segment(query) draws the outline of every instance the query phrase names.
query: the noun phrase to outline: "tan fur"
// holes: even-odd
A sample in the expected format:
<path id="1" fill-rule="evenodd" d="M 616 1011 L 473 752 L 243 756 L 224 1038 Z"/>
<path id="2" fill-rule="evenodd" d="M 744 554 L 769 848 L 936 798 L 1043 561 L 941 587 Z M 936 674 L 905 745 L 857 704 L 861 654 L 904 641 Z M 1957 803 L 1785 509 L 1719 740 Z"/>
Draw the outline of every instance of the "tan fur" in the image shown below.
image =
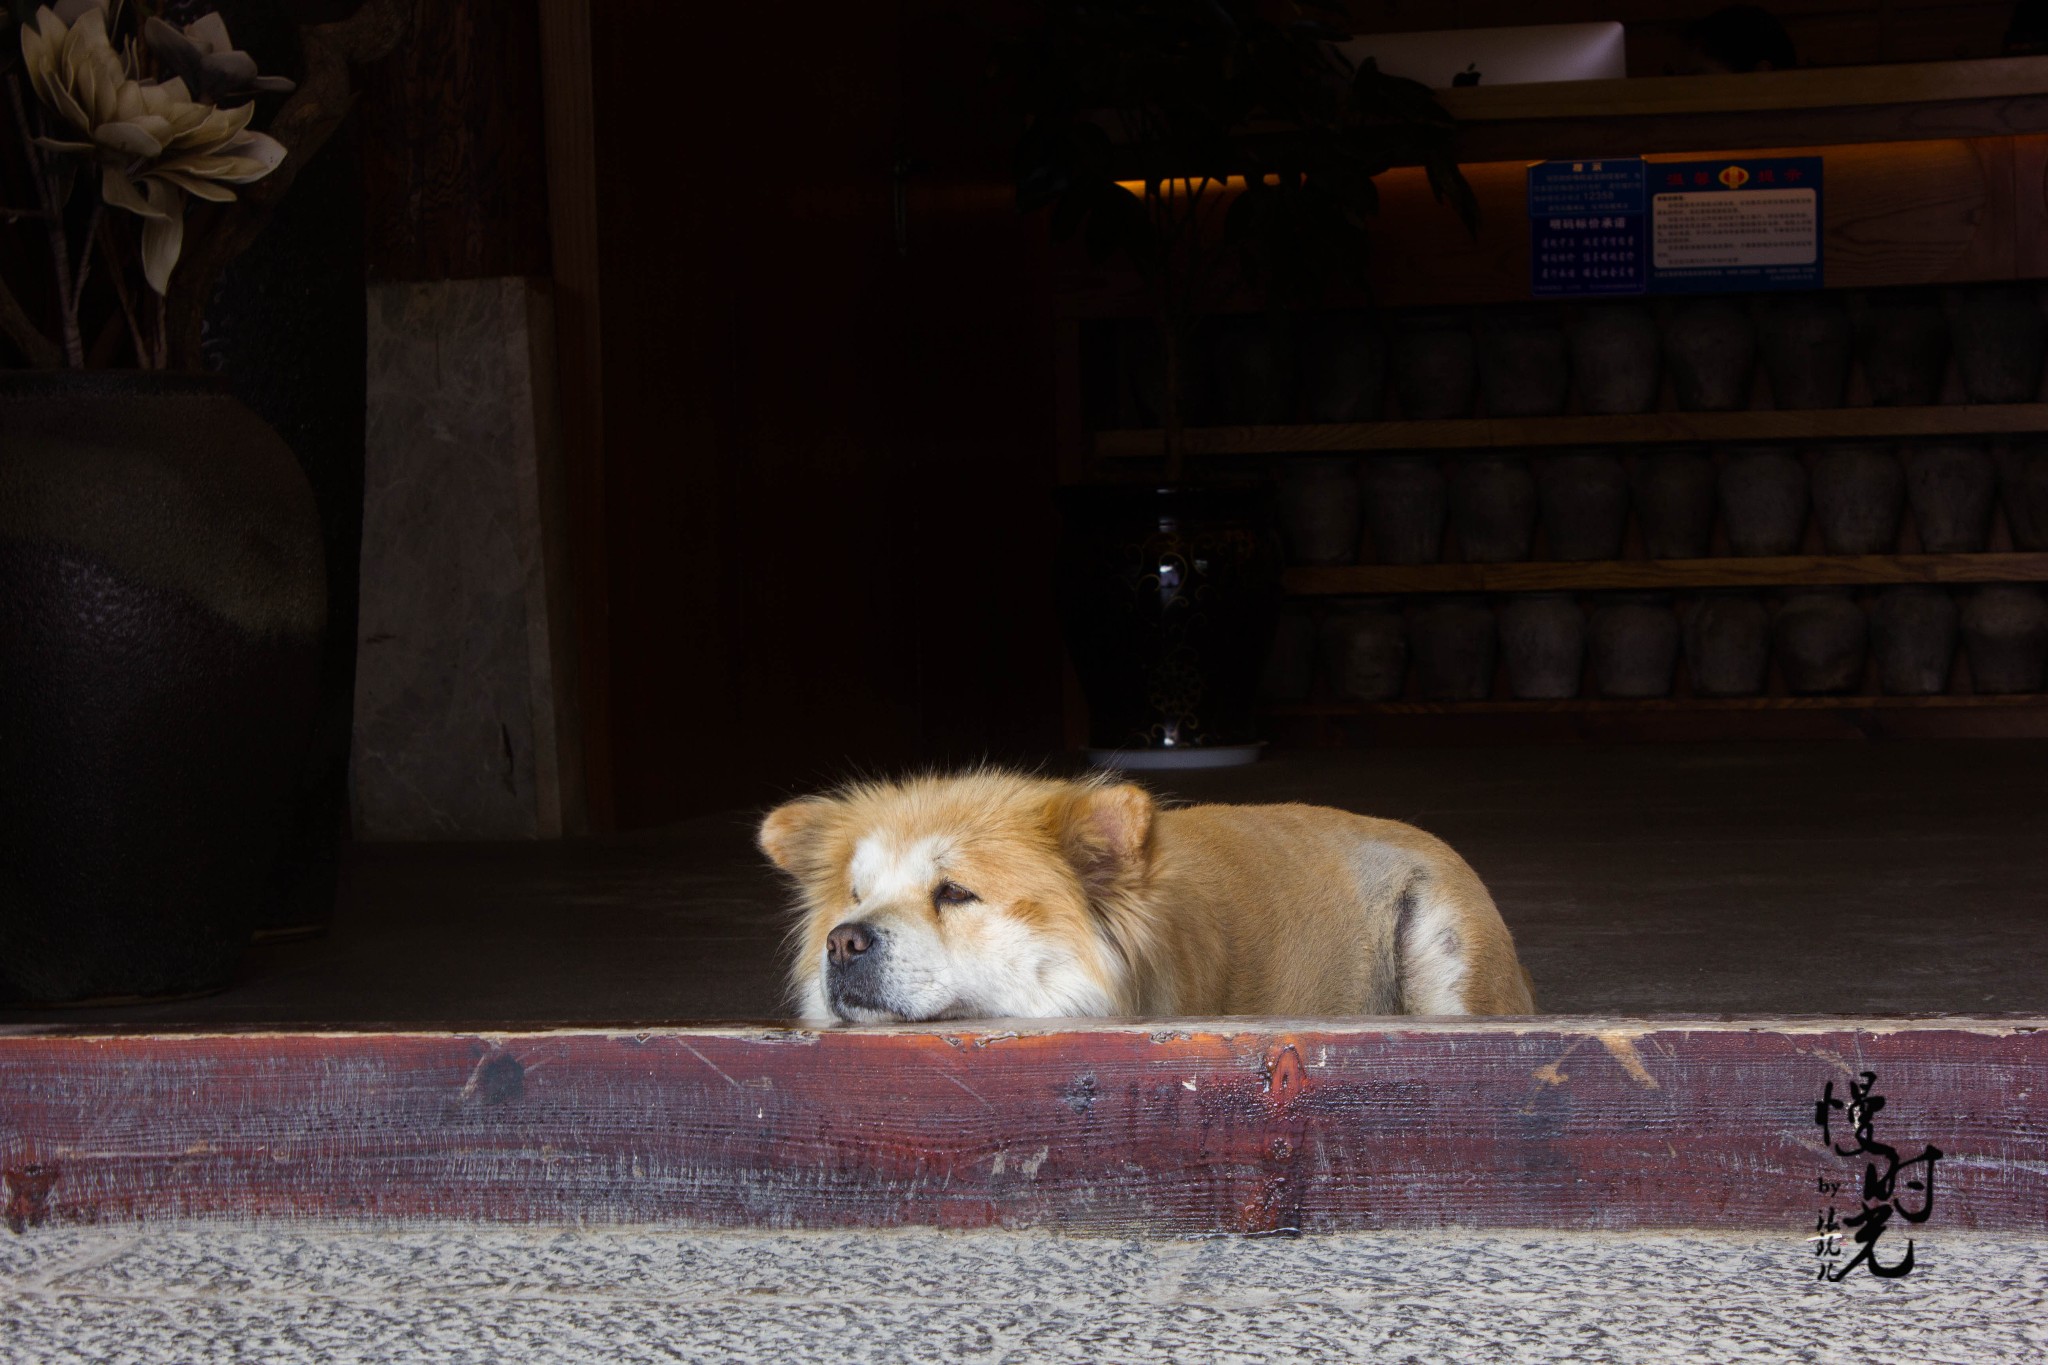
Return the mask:
<path id="1" fill-rule="evenodd" d="M 1308 805 L 1159 807 L 1143 788 L 1099 780 L 1061 781 L 986 771 L 856 787 L 779 806 L 761 823 L 760 847 L 796 881 L 803 902 L 791 978 L 800 1010 L 811 1023 L 993 1016 L 1489 1014 L 1534 1012 L 1531 988 L 1506 928 L 1479 878 L 1447 844 L 1411 826 Z M 835 1000 L 826 966 L 828 937 L 841 924 L 864 924 L 885 944 L 867 963 L 875 1004 Z M 971 904 L 936 904 L 933 892 L 947 882 L 974 893 Z"/>

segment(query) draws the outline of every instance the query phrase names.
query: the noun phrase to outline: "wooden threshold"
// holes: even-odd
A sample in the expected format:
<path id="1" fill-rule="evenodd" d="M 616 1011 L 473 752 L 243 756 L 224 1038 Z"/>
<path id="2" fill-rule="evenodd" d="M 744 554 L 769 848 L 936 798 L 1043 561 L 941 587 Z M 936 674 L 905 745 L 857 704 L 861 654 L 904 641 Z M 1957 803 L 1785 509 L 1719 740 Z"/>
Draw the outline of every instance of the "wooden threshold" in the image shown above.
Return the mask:
<path id="1" fill-rule="evenodd" d="M 1892 438 L 2048 432 L 2048 403 L 1707 412 L 1666 411 L 1632 414 L 1190 428 L 1183 432 L 1184 449 L 1191 455 L 1286 454 L 1536 447 L 1570 445 Z M 1155 428 L 1098 432 L 1093 439 L 1096 456 L 1111 459 L 1160 458 L 1163 433 Z"/>
<path id="2" fill-rule="evenodd" d="M 1800 586 L 1857 586 L 2048 581 L 2048 552 L 1996 552 L 1992 553 L 1843 556 L 1811 555 L 1755 557 L 1726 556 L 1684 560 L 1548 561 L 1299 567 L 1285 570 L 1284 587 L 1292 596 L 1607 590 L 1619 589 L 1666 590 Z"/>
<path id="3" fill-rule="evenodd" d="M 1794 1255 L 1814 1229 L 1820 1180 L 1858 1189 L 1864 1168 L 1838 1112 L 1832 1134 L 1852 1155 L 1831 1152 L 1815 1110 L 1869 1073 L 1884 1101 L 1874 1134 L 1909 1160 L 1932 1144 L 1941 1154 L 1927 1230 L 2048 1231 L 2048 1173 L 2037 1147 L 2048 1112 L 2048 1019 L 1551 1020 L 1187 1021 L 1057 1028 L 1024 1022 L 875 1030 L 702 1029 L 154 1035 L 11 1030 L 0 1036 L 0 1172 L 10 1226 L 288 1218 L 388 1224 L 426 1218 L 559 1225 L 649 1224 L 764 1228 L 999 1227 L 1124 1234 L 1255 1234 L 1458 1226 L 1580 1229 L 1743 1228 L 1782 1234 Z M 1828 1004 L 1827 967 L 1815 959 L 1814 1007 Z"/>

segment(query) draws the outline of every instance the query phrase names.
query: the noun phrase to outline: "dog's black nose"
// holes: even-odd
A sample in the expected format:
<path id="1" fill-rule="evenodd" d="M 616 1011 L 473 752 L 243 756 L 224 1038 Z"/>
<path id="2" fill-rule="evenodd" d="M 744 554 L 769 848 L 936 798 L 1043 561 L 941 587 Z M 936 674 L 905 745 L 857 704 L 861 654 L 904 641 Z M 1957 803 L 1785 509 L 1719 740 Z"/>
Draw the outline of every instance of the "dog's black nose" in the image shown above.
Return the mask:
<path id="1" fill-rule="evenodd" d="M 858 923 L 847 923 L 835 927 L 828 936 L 828 957 L 833 965 L 843 967 L 870 950 L 878 939 L 876 931 L 869 925 Z"/>

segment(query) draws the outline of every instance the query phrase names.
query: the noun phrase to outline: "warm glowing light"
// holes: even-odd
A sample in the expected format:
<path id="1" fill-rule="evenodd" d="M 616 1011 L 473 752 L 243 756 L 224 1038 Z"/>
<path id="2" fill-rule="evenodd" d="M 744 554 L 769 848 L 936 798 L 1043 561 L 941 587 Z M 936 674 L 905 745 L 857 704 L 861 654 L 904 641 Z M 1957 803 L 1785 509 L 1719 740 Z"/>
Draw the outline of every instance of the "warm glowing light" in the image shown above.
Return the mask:
<path id="1" fill-rule="evenodd" d="M 1161 187 L 1167 195 L 1189 194 L 1198 186 L 1206 193 L 1219 189 L 1239 193 L 1246 187 L 1246 179 L 1240 175 L 1220 179 L 1214 177 L 1206 178 L 1186 177 L 1163 181 Z M 1126 180 L 1117 182 L 1120 187 L 1135 195 L 1143 196 L 1147 187 L 1144 180 Z M 1279 183 L 1278 175 L 1268 175 L 1262 178 L 1265 184 L 1274 185 Z"/>

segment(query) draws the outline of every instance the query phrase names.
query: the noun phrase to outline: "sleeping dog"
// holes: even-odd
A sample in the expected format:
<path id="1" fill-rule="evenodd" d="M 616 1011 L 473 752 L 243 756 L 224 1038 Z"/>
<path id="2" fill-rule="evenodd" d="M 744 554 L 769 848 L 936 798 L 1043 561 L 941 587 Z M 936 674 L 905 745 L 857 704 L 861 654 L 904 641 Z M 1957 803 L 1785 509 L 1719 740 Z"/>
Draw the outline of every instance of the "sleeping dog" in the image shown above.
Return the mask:
<path id="1" fill-rule="evenodd" d="M 1478 875 L 1443 841 L 1406 824 L 1305 805 L 1161 807 L 1144 788 L 1107 779 L 1053 780 L 997 771 L 853 785 L 834 794 L 801 798 L 770 811 L 759 828 L 760 848 L 795 881 L 802 901 L 792 985 L 803 1019 L 815 1025 L 1000 1017 L 1452 1015 L 1533 1013 L 1532 986 L 1508 931 Z"/>

